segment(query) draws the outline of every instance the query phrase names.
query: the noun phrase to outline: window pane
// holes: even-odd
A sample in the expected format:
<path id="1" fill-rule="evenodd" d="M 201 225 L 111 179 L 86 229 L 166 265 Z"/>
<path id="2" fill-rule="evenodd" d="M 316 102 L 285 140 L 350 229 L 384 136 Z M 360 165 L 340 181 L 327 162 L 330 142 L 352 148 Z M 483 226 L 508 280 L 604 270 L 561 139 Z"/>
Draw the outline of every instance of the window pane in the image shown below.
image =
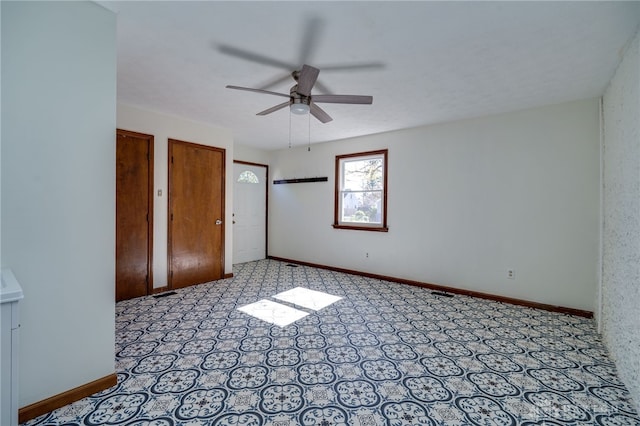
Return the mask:
<path id="1" fill-rule="evenodd" d="M 354 230 L 360 230 L 388 232 L 387 221 L 387 159 L 388 149 L 341 155 L 336 156 L 335 206 L 333 227 Z"/>
<path id="2" fill-rule="evenodd" d="M 366 190 L 382 190 L 383 184 L 383 159 L 380 157 L 374 158 L 343 161 L 343 190 L 359 191 Z"/>
<path id="3" fill-rule="evenodd" d="M 341 217 L 341 222 L 352 222 L 378 224 L 382 223 L 382 191 L 360 191 L 356 192 L 342 192 Z"/>
<path id="4" fill-rule="evenodd" d="M 256 174 L 251 171 L 246 170 L 241 173 L 238 178 L 237 182 L 242 183 L 251 183 L 255 184 L 259 183 L 259 180 Z"/>

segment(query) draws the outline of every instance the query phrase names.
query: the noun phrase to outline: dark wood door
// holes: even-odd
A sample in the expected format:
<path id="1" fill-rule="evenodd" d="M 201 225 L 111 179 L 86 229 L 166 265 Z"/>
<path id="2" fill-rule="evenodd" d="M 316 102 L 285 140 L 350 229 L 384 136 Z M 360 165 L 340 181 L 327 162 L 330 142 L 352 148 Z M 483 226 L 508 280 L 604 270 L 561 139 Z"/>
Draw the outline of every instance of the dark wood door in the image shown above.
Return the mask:
<path id="1" fill-rule="evenodd" d="M 116 301 L 148 295 L 152 286 L 151 264 L 152 252 L 152 225 L 153 157 L 153 136 L 121 130 L 117 130 L 116 147 Z"/>
<path id="2" fill-rule="evenodd" d="M 169 140 L 169 246 L 168 251 L 169 287 L 174 289 L 221 279 L 224 275 L 224 244 L 225 150 L 181 141 Z"/>

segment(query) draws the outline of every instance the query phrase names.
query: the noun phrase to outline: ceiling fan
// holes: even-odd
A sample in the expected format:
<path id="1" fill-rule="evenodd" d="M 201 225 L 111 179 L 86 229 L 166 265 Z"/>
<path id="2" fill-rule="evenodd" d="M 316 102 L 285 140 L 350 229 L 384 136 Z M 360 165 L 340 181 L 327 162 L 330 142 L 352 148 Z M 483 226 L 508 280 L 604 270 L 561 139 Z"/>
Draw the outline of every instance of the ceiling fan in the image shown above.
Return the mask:
<path id="1" fill-rule="evenodd" d="M 312 87 L 316 84 L 320 70 L 305 63 L 299 71 L 293 71 L 291 74 L 297 84 L 292 87 L 289 94 L 280 93 L 267 90 L 228 85 L 225 87 L 230 89 L 241 90 L 278 96 L 289 98 L 287 101 L 257 113 L 257 115 L 266 115 L 274 112 L 289 106 L 292 113 L 299 114 L 304 114 L 309 113 L 324 124 L 333 120 L 322 108 L 315 104 L 320 103 L 363 104 L 372 104 L 373 99 L 372 96 L 355 95 L 343 95 L 325 94 L 311 95 Z"/>

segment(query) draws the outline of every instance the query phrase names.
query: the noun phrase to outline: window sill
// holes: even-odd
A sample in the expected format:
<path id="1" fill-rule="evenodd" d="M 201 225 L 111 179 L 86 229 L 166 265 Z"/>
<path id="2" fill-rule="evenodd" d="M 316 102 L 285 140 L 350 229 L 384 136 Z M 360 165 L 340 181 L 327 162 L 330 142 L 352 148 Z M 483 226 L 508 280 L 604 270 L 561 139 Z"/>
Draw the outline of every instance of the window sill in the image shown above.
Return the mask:
<path id="1" fill-rule="evenodd" d="M 384 232 L 388 232 L 389 228 L 385 226 L 383 227 L 358 226 L 352 225 L 346 225 L 334 224 L 332 225 L 334 229 L 339 229 L 356 230 L 363 231 Z"/>

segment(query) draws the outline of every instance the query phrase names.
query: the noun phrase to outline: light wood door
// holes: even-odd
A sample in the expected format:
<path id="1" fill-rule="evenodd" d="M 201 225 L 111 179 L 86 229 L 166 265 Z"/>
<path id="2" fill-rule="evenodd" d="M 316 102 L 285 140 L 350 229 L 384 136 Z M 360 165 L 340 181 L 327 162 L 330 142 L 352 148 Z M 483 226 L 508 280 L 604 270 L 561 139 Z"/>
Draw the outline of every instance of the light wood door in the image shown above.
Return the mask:
<path id="1" fill-rule="evenodd" d="M 169 245 L 168 249 L 169 287 L 174 289 L 224 278 L 224 242 L 225 150 L 218 148 L 169 139 Z"/>
<path id="2" fill-rule="evenodd" d="M 268 166 L 240 161 L 234 161 L 234 190 L 233 221 L 233 263 L 235 264 L 264 259 L 266 255 L 267 219 L 267 182 Z"/>
<path id="3" fill-rule="evenodd" d="M 152 286 L 152 271 L 151 267 L 152 251 L 152 226 L 153 156 L 153 136 L 117 129 L 116 134 L 116 273 L 116 301 L 148 295 Z"/>

